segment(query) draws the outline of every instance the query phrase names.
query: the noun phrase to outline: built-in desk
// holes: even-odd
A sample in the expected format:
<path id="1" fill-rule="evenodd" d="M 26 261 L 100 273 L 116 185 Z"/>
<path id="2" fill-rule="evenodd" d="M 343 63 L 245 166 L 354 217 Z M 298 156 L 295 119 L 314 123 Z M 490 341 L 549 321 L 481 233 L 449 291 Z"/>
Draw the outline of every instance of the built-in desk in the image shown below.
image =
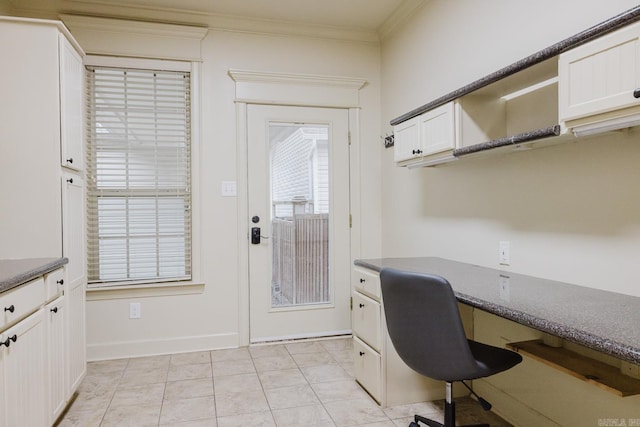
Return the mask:
<path id="1" fill-rule="evenodd" d="M 384 258 L 379 259 L 356 260 L 354 264 L 379 272 L 382 268 L 389 267 L 408 271 L 440 275 L 450 282 L 457 298 L 460 302 L 516 322 L 631 362 L 640 363 L 640 298 L 544 279 L 438 258 Z"/>
<path id="2" fill-rule="evenodd" d="M 474 388 L 494 404 L 494 410 L 515 425 L 600 425 L 613 417 L 640 422 L 640 409 L 639 381 L 621 373 L 624 363 L 637 370 L 640 359 L 640 298 L 616 293 L 433 257 L 419 258 L 391 258 L 356 260 L 354 274 L 354 318 L 359 315 L 355 298 L 364 292 L 375 299 L 374 289 L 378 273 L 384 268 L 440 275 L 449 281 L 459 302 L 463 319 L 471 329 L 473 338 L 491 345 L 508 346 L 526 355 L 525 362 L 513 369 L 489 378 L 474 381 Z M 355 352 L 356 367 L 359 355 L 364 360 L 371 354 L 380 354 L 382 368 L 381 405 L 389 404 L 406 386 L 409 375 L 405 374 L 399 386 L 393 389 L 398 363 L 392 368 L 384 358 L 390 354 L 394 357 L 388 345 L 378 352 Z M 609 372 L 609 378 L 599 378 L 601 367 Z M 549 337 L 552 346 L 539 344 L 539 340 Z M 354 328 L 354 345 L 358 343 L 358 331 Z M 586 366 L 590 373 L 581 373 L 581 366 Z M 571 375 L 559 375 L 558 369 Z M 380 298 L 381 308 L 385 302 Z M 556 336 L 562 339 L 554 342 Z"/>

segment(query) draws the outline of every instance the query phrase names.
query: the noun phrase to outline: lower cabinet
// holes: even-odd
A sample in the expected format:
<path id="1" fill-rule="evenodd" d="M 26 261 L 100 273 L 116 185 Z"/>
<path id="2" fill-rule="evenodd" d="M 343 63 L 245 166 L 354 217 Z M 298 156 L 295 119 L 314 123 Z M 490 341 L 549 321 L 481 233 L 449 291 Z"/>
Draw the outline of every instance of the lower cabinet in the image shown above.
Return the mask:
<path id="1" fill-rule="evenodd" d="M 65 320 L 67 312 L 65 296 L 63 295 L 53 301 L 45 306 L 45 314 L 47 322 L 47 359 L 49 376 L 49 419 L 51 424 L 60 416 L 66 405 L 68 394 L 68 373 L 66 351 L 66 324 Z"/>
<path id="2" fill-rule="evenodd" d="M 18 317 L 5 316 L 0 323 L 0 427 L 32 426 L 36 427 L 53 425 L 64 410 L 85 374 L 86 370 L 85 330 L 84 323 L 85 295 L 84 284 L 68 288 L 63 268 L 59 269 L 4 293 L 0 294 L 0 309 L 9 314 L 23 313 Z"/>
<path id="3" fill-rule="evenodd" d="M 49 425 L 47 392 L 48 384 L 46 361 L 48 356 L 45 337 L 46 327 L 44 309 L 40 309 L 0 334 L 2 345 L 0 352 L 0 385 L 2 389 L 0 408 L 0 427 L 29 426 L 42 426 Z"/>
<path id="4" fill-rule="evenodd" d="M 66 346 L 66 352 L 68 364 L 67 385 L 67 394 L 70 395 L 78 388 L 86 372 L 86 347 L 85 316 L 85 290 L 84 281 L 65 288 L 65 295 L 67 307 L 66 321 L 67 327 Z"/>
<path id="5" fill-rule="evenodd" d="M 379 274 L 374 271 L 355 266 L 353 275 L 352 316 L 354 372 L 356 380 L 383 408 L 404 404 L 443 399 L 445 391 L 444 383 L 428 379 L 409 368 L 398 356 L 388 335 L 384 315 L 384 305 L 381 294 Z M 466 393 L 454 390 L 454 394 L 458 395 Z"/>

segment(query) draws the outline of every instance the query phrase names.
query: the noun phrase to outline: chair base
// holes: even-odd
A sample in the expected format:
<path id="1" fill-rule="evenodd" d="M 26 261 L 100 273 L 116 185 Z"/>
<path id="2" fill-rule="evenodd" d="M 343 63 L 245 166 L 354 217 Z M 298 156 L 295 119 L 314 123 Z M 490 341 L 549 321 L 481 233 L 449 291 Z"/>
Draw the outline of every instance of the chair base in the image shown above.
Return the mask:
<path id="1" fill-rule="evenodd" d="M 409 424 L 409 427 L 420 427 L 420 422 L 430 427 L 455 427 L 455 422 L 453 425 L 447 424 L 443 424 L 427 418 L 415 414 L 414 421 Z M 490 425 L 485 423 L 486 424 L 479 424 L 460 426 L 458 427 L 490 427 Z"/>
<path id="2" fill-rule="evenodd" d="M 420 427 L 420 422 L 430 427 L 456 427 L 455 420 L 455 403 L 453 399 L 452 388 L 452 382 L 445 382 L 446 390 L 444 413 L 444 424 L 435 421 L 418 415 L 414 415 L 414 421 L 410 423 L 409 427 Z M 491 427 L 486 423 L 478 424 L 463 426 L 459 427 Z M 483 405 L 484 410 L 488 410 L 491 406 L 488 402 L 484 401 L 488 406 L 488 408 Z M 467 386 L 474 395 L 476 394 Z"/>

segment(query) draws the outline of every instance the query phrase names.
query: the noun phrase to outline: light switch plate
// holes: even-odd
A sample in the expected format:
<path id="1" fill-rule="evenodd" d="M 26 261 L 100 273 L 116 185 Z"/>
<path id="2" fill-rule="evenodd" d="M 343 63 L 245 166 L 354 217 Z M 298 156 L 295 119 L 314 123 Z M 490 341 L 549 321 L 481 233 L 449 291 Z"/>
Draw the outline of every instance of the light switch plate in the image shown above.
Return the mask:
<path id="1" fill-rule="evenodd" d="M 221 196 L 224 197 L 233 197 L 237 196 L 237 182 L 235 181 L 222 181 L 221 186 Z"/>

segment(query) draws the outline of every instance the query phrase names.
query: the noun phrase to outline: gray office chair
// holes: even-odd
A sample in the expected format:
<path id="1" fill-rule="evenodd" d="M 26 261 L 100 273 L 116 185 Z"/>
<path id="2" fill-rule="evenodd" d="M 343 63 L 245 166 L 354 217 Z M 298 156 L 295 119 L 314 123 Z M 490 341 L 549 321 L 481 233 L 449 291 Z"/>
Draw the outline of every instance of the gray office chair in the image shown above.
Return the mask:
<path id="1" fill-rule="evenodd" d="M 463 327 L 454 293 L 448 281 L 440 276 L 407 272 L 384 267 L 380 274 L 383 304 L 389 336 L 399 356 L 410 368 L 427 377 L 446 382 L 446 392 L 444 424 L 417 415 L 409 427 L 418 427 L 420 422 L 433 427 L 455 427 L 455 406 L 452 396 L 452 382 L 461 381 L 479 401 L 485 410 L 491 409 L 491 405 L 485 400 L 476 395 L 464 381 L 489 376 L 507 370 L 521 362 L 522 358 L 519 354 L 505 349 L 487 345 L 467 339 Z"/>

